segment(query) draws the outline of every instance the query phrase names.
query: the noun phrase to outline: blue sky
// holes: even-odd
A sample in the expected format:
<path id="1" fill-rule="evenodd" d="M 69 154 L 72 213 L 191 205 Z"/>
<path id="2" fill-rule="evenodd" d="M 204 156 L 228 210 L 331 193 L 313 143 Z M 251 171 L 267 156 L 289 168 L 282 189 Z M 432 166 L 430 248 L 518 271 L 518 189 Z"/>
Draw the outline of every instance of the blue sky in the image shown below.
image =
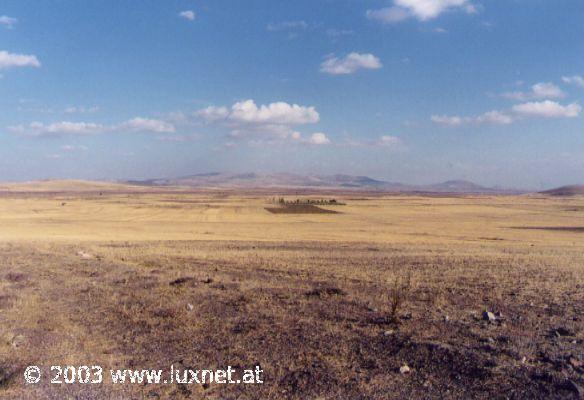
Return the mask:
<path id="1" fill-rule="evenodd" d="M 539 188 L 584 182 L 584 23 L 584 2 L 577 0 L 321 0 L 271 1 L 179 0 L 54 1 L 3 0 L 0 11 L 0 181 L 55 178 L 132 179 L 175 176 L 212 171 L 249 172 L 344 173 L 410 183 L 428 183 L 451 179 L 466 179 L 487 185 Z"/>

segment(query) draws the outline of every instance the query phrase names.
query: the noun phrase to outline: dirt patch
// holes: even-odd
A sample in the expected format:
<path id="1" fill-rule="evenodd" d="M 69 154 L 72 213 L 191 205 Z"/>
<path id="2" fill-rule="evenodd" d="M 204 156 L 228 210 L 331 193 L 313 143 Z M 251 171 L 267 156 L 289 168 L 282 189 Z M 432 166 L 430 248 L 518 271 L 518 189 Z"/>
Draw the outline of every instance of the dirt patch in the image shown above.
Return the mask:
<path id="1" fill-rule="evenodd" d="M 332 210 L 324 209 L 314 205 L 309 205 L 305 204 L 299 205 L 288 205 L 277 207 L 266 207 L 265 209 L 269 212 L 275 214 L 339 214 L 339 212 Z"/>

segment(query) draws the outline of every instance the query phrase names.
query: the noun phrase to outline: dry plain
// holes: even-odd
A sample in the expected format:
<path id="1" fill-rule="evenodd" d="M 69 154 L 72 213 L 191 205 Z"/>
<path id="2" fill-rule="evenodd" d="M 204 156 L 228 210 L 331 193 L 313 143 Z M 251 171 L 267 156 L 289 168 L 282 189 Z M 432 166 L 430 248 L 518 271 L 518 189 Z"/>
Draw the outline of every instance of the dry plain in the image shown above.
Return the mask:
<path id="1" fill-rule="evenodd" d="M 33 185 L 0 185 L 0 398 L 81 398 L 307 399 L 474 398 L 578 398 L 584 395 L 584 203 L 583 197 L 402 195 L 355 192 L 276 190 L 215 190 L 157 189 L 117 185 L 64 182 Z M 266 382 L 260 385 L 52 385 L 45 381 L 35 385 L 25 385 L 22 374 L 26 365 L 85 365 L 89 363 L 111 368 L 160 369 L 170 366 L 209 368 L 262 366 Z M 295 198 L 336 198 L 346 205 L 321 206 L 339 213 L 269 213 L 267 200 L 273 196 Z M 485 310 L 494 313 L 491 322 L 483 318 Z M 410 373 L 399 372 L 407 364 Z"/>

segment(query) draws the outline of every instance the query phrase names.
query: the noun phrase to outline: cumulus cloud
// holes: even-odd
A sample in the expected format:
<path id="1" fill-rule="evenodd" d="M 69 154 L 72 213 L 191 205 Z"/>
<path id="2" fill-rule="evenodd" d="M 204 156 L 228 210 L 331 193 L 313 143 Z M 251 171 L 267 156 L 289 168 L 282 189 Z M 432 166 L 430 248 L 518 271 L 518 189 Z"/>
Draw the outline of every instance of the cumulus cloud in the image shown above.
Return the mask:
<path id="1" fill-rule="evenodd" d="M 176 130 L 173 124 L 161 120 L 144 118 L 140 117 L 136 117 L 123 123 L 121 126 L 122 129 L 128 129 L 136 131 L 148 132 L 163 133 L 174 133 Z"/>
<path id="2" fill-rule="evenodd" d="M 294 126 L 318 123 L 320 116 L 314 107 L 282 102 L 275 102 L 264 105 L 257 105 L 254 100 L 249 99 L 234 103 L 230 108 L 213 106 L 196 111 L 195 116 L 209 123 L 219 124 L 230 129 L 230 137 L 240 139 L 244 139 L 254 136 L 263 136 L 267 138 L 283 139 L 294 138 L 295 131 Z"/>
<path id="3" fill-rule="evenodd" d="M 320 70 L 325 73 L 336 75 L 345 74 L 351 74 L 356 72 L 361 69 L 369 69 L 373 70 L 382 68 L 382 62 L 374 55 L 369 53 L 363 54 L 352 52 L 344 57 L 340 58 L 332 56 L 329 57 L 322 62 Z"/>
<path id="4" fill-rule="evenodd" d="M 99 124 L 84 122 L 78 122 L 62 121 L 49 124 L 45 124 L 38 122 L 33 122 L 28 125 L 20 125 L 8 127 L 8 131 L 25 136 L 36 137 L 55 137 L 71 135 L 72 136 L 81 136 L 97 134 L 107 131 L 107 127 Z"/>
<path id="5" fill-rule="evenodd" d="M 329 144 L 331 143 L 330 139 L 325 135 L 327 134 L 320 132 L 316 132 L 318 133 L 314 133 L 310 136 L 309 143 L 315 145 L 324 145 Z"/>
<path id="6" fill-rule="evenodd" d="M 35 55 L 29 55 L 9 53 L 6 51 L 0 51 L 0 70 L 5 69 L 11 68 L 28 67 L 40 67 L 41 64 Z"/>
<path id="7" fill-rule="evenodd" d="M 426 21 L 436 18 L 444 12 L 452 10 L 462 10 L 468 13 L 476 13 L 478 9 L 468 0 L 394 0 L 393 6 L 375 10 L 368 10 L 366 13 L 367 18 L 380 21 L 384 23 L 395 23 L 403 21 L 410 18 L 414 18 L 420 21 Z"/>
<path id="8" fill-rule="evenodd" d="M 567 77 L 567 76 L 562 77 L 562 81 L 568 84 L 574 85 L 579 87 L 584 88 L 584 77 L 575 75 L 577 76 L 571 76 Z"/>
<path id="9" fill-rule="evenodd" d="M 538 102 L 529 102 L 513 106 L 513 111 L 522 116 L 552 118 L 571 118 L 578 117 L 582 109 L 580 105 L 576 103 L 574 103 L 567 105 L 562 105 L 556 102 L 549 100 Z"/>
<path id="10" fill-rule="evenodd" d="M 541 82 L 533 85 L 530 91 L 526 92 L 517 91 L 513 92 L 507 92 L 502 94 L 502 98 L 503 97 L 514 100 L 518 100 L 522 101 L 532 99 L 553 99 L 564 98 L 566 95 L 559 87 L 552 83 Z"/>
<path id="11" fill-rule="evenodd" d="M 6 28 L 10 29 L 19 21 L 15 18 L 13 18 L 5 15 L 1 15 L 3 16 L 0 16 L 0 25 L 4 26 Z"/>
<path id="12" fill-rule="evenodd" d="M 497 111 L 491 111 L 483 114 L 475 118 L 475 121 L 480 124 L 508 125 L 514 122 L 514 118 L 507 114 Z"/>
<path id="13" fill-rule="evenodd" d="M 196 17 L 196 15 L 194 11 L 190 10 L 186 10 L 179 13 L 179 17 L 183 18 L 189 21 L 194 21 Z"/>
<path id="14" fill-rule="evenodd" d="M 199 117 L 208 122 L 214 122 L 224 120 L 229 116 L 229 110 L 225 107 L 220 107 L 210 106 L 195 112 L 195 115 Z"/>
<path id="15" fill-rule="evenodd" d="M 314 107 L 306 107 L 295 104 L 289 104 L 285 102 L 278 102 L 272 103 L 258 107 L 253 100 L 245 100 L 234 104 L 228 117 L 232 121 L 240 123 L 263 124 L 271 124 L 292 125 L 309 124 L 318 122 L 320 117 Z"/>

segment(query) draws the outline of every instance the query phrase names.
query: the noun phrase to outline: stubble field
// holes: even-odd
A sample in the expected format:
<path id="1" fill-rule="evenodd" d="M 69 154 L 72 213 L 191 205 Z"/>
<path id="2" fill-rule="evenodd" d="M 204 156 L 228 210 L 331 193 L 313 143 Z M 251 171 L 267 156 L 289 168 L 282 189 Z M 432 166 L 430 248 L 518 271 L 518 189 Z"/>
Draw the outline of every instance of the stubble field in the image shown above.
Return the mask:
<path id="1" fill-rule="evenodd" d="M 555 198 L 539 196 L 407 196 L 349 192 L 339 193 L 214 190 L 191 192 L 103 186 L 73 190 L 69 186 L 37 190 L 6 186 L 0 194 L 0 398 L 97 398 L 290 399 L 486 398 L 577 398 L 584 393 L 584 198 Z M 36 385 L 25 385 L 22 373 L 27 365 L 91 365 L 107 368 L 165 369 L 172 365 L 184 368 L 249 368 L 262 366 L 265 383 L 254 385 L 174 385 L 50 384 L 46 378 Z M 267 212 L 272 196 L 294 198 L 335 198 L 347 205 L 318 206 L 338 213 Z M 407 364 L 409 373 L 399 372 Z"/>

